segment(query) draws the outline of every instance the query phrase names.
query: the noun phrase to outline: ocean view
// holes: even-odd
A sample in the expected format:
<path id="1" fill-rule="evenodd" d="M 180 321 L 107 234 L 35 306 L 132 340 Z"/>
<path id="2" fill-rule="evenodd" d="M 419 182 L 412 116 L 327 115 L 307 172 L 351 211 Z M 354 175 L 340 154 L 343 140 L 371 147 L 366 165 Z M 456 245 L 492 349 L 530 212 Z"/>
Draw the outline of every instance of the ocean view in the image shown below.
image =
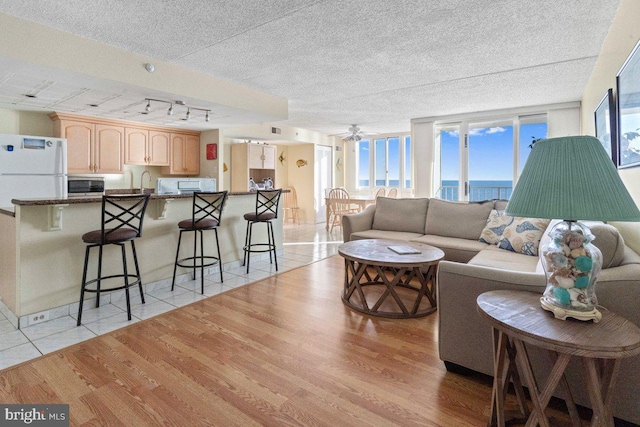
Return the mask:
<path id="1" fill-rule="evenodd" d="M 472 180 L 470 183 L 470 201 L 478 201 L 496 199 L 509 199 L 513 189 L 511 180 Z M 445 200 L 458 201 L 458 180 L 443 180 L 440 192 L 440 197 Z"/>

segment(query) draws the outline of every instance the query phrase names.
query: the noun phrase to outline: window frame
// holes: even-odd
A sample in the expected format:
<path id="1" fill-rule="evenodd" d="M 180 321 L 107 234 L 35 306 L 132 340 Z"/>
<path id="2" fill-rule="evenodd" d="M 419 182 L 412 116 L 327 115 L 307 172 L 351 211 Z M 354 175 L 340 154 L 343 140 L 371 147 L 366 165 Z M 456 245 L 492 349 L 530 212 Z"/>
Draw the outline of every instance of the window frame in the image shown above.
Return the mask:
<path id="1" fill-rule="evenodd" d="M 388 187 L 392 187 L 389 183 L 389 140 L 394 138 L 398 140 L 398 161 L 399 181 L 397 186 L 393 186 L 400 191 L 405 190 L 409 191 L 413 189 L 414 182 L 412 171 L 415 167 L 413 156 L 413 141 L 409 132 L 402 132 L 368 136 L 356 142 L 356 187 L 359 191 L 381 186 Z M 369 186 L 364 186 L 360 185 L 360 174 L 361 168 L 360 151 L 360 144 L 364 142 L 369 143 Z M 376 141 L 384 139 L 384 167 L 385 185 L 380 185 L 376 184 L 377 161 L 376 152 Z M 410 156 L 409 170 L 407 171 L 405 159 L 407 144 L 407 137 L 409 146 Z M 410 187 L 406 186 L 407 177 L 410 181 Z"/>

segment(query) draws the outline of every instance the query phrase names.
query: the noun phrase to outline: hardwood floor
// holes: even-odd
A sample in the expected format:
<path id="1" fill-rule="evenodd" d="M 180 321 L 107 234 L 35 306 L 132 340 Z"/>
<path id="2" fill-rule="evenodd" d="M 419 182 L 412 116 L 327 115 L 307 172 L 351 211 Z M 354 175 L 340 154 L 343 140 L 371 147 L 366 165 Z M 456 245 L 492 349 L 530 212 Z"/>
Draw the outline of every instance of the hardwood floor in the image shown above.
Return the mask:
<path id="1" fill-rule="evenodd" d="M 400 320 L 367 317 L 346 307 L 340 299 L 345 264 L 340 256 L 333 257 L 226 292 L 0 372 L 0 403 L 70 403 L 71 425 L 115 425 L 138 426 L 161 424 L 187 426 L 203 425 L 238 426 L 262 425 L 349 426 L 423 425 L 430 426 L 485 426 L 490 403 L 491 387 L 486 381 L 447 373 L 437 351 L 437 313 L 424 318 Z"/>

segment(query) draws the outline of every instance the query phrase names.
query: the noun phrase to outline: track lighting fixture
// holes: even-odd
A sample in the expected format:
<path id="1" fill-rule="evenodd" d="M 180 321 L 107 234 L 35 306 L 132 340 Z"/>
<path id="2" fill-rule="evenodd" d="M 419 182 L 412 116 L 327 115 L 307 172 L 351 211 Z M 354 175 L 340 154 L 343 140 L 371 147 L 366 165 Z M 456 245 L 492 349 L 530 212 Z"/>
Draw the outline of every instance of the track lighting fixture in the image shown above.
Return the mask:
<path id="1" fill-rule="evenodd" d="M 167 116 L 172 116 L 174 111 L 174 105 L 187 108 L 185 115 L 186 116 L 180 120 L 189 120 L 191 117 L 191 109 L 205 112 L 205 121 L 208 122 L 210 121 L 210 114 L 211 110 L 207 109 L 189 106 L 184 103 L 184 101 L 168 101 L 157 99 L 149 98 L 145 98 L 146 103 L 145 110 L 147 113 L 151 111 L 151 102 L 159 102 L 169 104 L 169 107 L 167 111 Z"/>

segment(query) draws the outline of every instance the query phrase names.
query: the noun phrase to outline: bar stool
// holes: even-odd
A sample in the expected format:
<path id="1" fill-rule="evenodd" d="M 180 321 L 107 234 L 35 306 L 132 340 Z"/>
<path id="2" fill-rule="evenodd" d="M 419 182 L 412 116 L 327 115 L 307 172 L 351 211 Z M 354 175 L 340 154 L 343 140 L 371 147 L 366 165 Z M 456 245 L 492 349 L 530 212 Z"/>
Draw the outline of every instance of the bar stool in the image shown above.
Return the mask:
<path id="1" fill-rule="evenodd" d="M 251 212 L 244 214 L 244 218 L 247 222 L 244 250 L 244 258 L 243 263 L 247 268 L 247 274 L 249 273 L 250 257 L 250 253 L 261 252 L 269 252 L 270 263 L 275 262 L 276 271 L 278 271 L 276 249 L 272 220 L 277 218 L 279 201 L 282 189 L 275 189 L 271 190 L 258 190 L 256 196 L 256 207 L 255 212 Z M 252 243 L 252 228 L 255 223 L 265 223 L 267 226 L 267 235 L 268 243 Z"/>
<path id="2" fill-rule="evenodd" d="M 85 292 L 96 293 L 96 309 L 100 304 L 100 293 L 124 289 L 126 298 L 128 320 L 132 319 L 130 301 L 129 288 L 138 284 L 142 303 L 145 303 L 134 240 L 141 236 L 144 216 L 150 195 L 145 193 L 140 195 L 106 195 L 102 197 L 101 229 L 85 233 L 82 237 L 83 242 L 87 244 L 86 248 L 77 322 L 77 326 L 81 326 L 81 321 Z M 102 275 L 103 246 L 114 244 L 121 248 L 123 268 L 123 274 Z M 90 250 L 95 247 L 99 248 L 97 278 L 86 281 Z M 131 247 L 135 269 L 135 274 L 130 274 L 127 267 L 126 250 L 125 242 L 131 242 Z M 101 289 L 102 281 L 116 278 L 122 278 L 124 283 L 122 286 L 105 289 Z M 87 287 L 96 282 L 95 289 Z"/>
<path id="3" fill-rule="evenodd" d="M 221 283 L 223 280 L 223 276 L 222 267 L 217 229 L 221 222 L 222 211 L 227 197 L 227 191 L 220 192 L 193 192 L 192 217 L 179 222 L 178 225 L 180 231 L 174 267 L 172 285 L 171 290 L 174 290 L 176 274 L 178 266 L 185 268 L 193 268 L 194 279 L 197 267 L 201 269 L 201 293 L 204 294 L 204 268 L 218 264 L 219 266 Z M 179 260 L 180 246 L 183 232 L 194 232 L 194 238 L 193 255 Z M 217 250 L 217 257 L 204 255 L 204 246 L 203 231 L 214 230 Z M 197 255 L 197 249 L 198 233 L 200 236 L 200 255 Z"/>

